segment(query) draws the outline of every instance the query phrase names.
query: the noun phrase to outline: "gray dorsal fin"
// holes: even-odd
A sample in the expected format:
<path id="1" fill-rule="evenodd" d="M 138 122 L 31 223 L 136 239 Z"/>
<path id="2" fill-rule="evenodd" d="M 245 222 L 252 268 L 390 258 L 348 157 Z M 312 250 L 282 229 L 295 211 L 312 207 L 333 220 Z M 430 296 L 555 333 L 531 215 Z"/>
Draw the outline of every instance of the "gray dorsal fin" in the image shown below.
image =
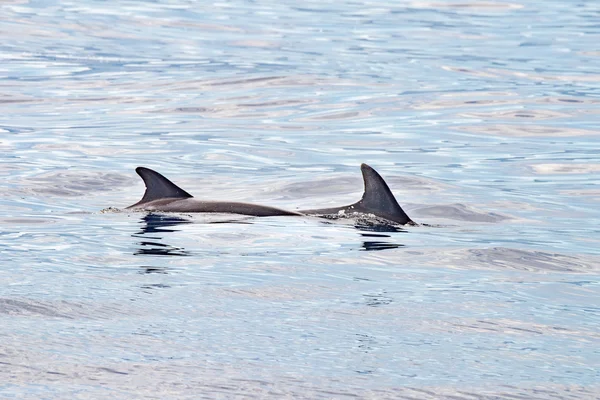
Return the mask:
<path id="1" fill-rule="evenodd" d="M 145 183 L 146 189 L 142 199 L 139 202 L 127 208 L 131 208 L 152 201 L 165 198 L 181 198 L 181 199 L 194 197 L 177 186 L 168 179 L 156 171 L 143 167 L 137 167 L 136 171 Z"/>
<path id="2" fill-rule="evenodd" d="M 356 205 L 363 210 L 383 217 L 402 224 L 415 224 L 399 205 L 387 184 L 379 174 L 373 168 L 368 165 L 363 163 L 361 166 L 365 188 L 362 199 Z"/>

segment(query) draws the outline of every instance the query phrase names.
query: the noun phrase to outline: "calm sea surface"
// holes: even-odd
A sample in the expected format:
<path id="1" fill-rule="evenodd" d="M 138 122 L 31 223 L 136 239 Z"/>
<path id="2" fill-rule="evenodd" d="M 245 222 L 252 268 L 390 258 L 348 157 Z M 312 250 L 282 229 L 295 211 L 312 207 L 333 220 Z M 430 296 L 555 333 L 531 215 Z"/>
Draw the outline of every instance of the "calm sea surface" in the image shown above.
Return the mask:
<path id="1" fill-rule="evenodd" d="M 8 1 L 0 4 L 0 398 L 63 399 L 221 398 L 524 399 L 600 399 L 600 3 L 593 1 L 344 1 L 264 2 L 122 1 Z M 295 217 L 252 218 L 227 215 L 149 215 L 117 211 L 141 199 L 145 186 L 133 170 L 139 165 L 156 169 L 200 199 L 254 202 L 290 209 L 331 207 L 356 202 L 362 194 L 361 162 L 370 164 L 383 175 L 402 206 L 415 221 L 431 225 L 381 231 L 354 222 Z"/>

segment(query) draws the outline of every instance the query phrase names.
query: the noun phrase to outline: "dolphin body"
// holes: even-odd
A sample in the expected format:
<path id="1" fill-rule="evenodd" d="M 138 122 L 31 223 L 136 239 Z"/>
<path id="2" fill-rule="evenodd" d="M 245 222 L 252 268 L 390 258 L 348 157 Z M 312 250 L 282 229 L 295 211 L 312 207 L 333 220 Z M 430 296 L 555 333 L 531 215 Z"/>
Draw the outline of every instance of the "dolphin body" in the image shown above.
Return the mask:
<path id="1" fill-rule="evenodd" d="M 320 209 L 302 210 L 295 212 L 272 207 L 246 203 L 235 202 L 205 201 L 196 199 L 191 195 L 157 172 L 145 167 L 139 167 L 135 169 L 146 185 L 146 190 L 141 200 L 126 208 L 153 211 L 193 213 L 229 213 L 263 217 L 264 216 L 298 216 L 307 215 L 349 217 L 356 213 L 365 214 L 371 214 L 402 225 L 417 225 L 408 216 L 400 206 L 383 178 L 371 167 L 363 163 L 361 167 L 365 188 L 361 200 L 348 206 Z"/>

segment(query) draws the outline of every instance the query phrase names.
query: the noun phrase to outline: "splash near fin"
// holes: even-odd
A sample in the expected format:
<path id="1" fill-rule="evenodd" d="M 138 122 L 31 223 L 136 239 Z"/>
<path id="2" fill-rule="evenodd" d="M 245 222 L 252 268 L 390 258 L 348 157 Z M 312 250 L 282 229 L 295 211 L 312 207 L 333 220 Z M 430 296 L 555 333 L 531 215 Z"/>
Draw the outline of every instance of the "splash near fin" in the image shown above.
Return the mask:
<path id="1" fill-rule="evenodd" d="M 383 179 L 373 168 L 368 165 L 363 163 L 361 166 L 365 189 L 361 200 L 355 204 L 356 208 L 366 212 L 374 214 L 401 224 L 415 224 L 408 216 L 400 206 L 386 183 Z"/>
<path id="2" fill-rule="evenodd" d="M 146 186 L 146 190 L 142 199 L 138 202 L 126 208 L 133 208 L 145 203 L 160 199 L 169 198 L 175 198 L 184 199 L 194 197 L 177 186 L 168 179 L 156 171 L 143 167 L 137 167 L 136 171 L 143 180 Z"/>

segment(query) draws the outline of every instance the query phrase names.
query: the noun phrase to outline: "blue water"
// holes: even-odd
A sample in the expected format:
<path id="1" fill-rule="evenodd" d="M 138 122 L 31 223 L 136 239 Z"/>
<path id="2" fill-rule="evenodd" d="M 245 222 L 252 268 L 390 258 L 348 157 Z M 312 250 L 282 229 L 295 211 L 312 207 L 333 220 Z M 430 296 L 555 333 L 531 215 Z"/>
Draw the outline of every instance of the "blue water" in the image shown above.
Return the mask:
<path id="1" fill-rule="evenodd" d="M 506 2 L 276 2 L 81 2 L 8 1 L 0 9 L 0 398 L 226 398 L 589 399 L 600 398 L 600 52 L 598 48 L 600 5 L 595 2 L 522 1 Z M 421 226 L 381 232 L 356 222 L 290 217 L 251 218 L 227 215 L 149 215 L 121 210 L 140 199 L 145 187 L 133 170 L 140 164 L 157 170 L 200 199 L 255 202 L 292 210 L 350 204 L 362 196 L 360 163 L 367 162 L 382 174 L 403 207 Z"/>

